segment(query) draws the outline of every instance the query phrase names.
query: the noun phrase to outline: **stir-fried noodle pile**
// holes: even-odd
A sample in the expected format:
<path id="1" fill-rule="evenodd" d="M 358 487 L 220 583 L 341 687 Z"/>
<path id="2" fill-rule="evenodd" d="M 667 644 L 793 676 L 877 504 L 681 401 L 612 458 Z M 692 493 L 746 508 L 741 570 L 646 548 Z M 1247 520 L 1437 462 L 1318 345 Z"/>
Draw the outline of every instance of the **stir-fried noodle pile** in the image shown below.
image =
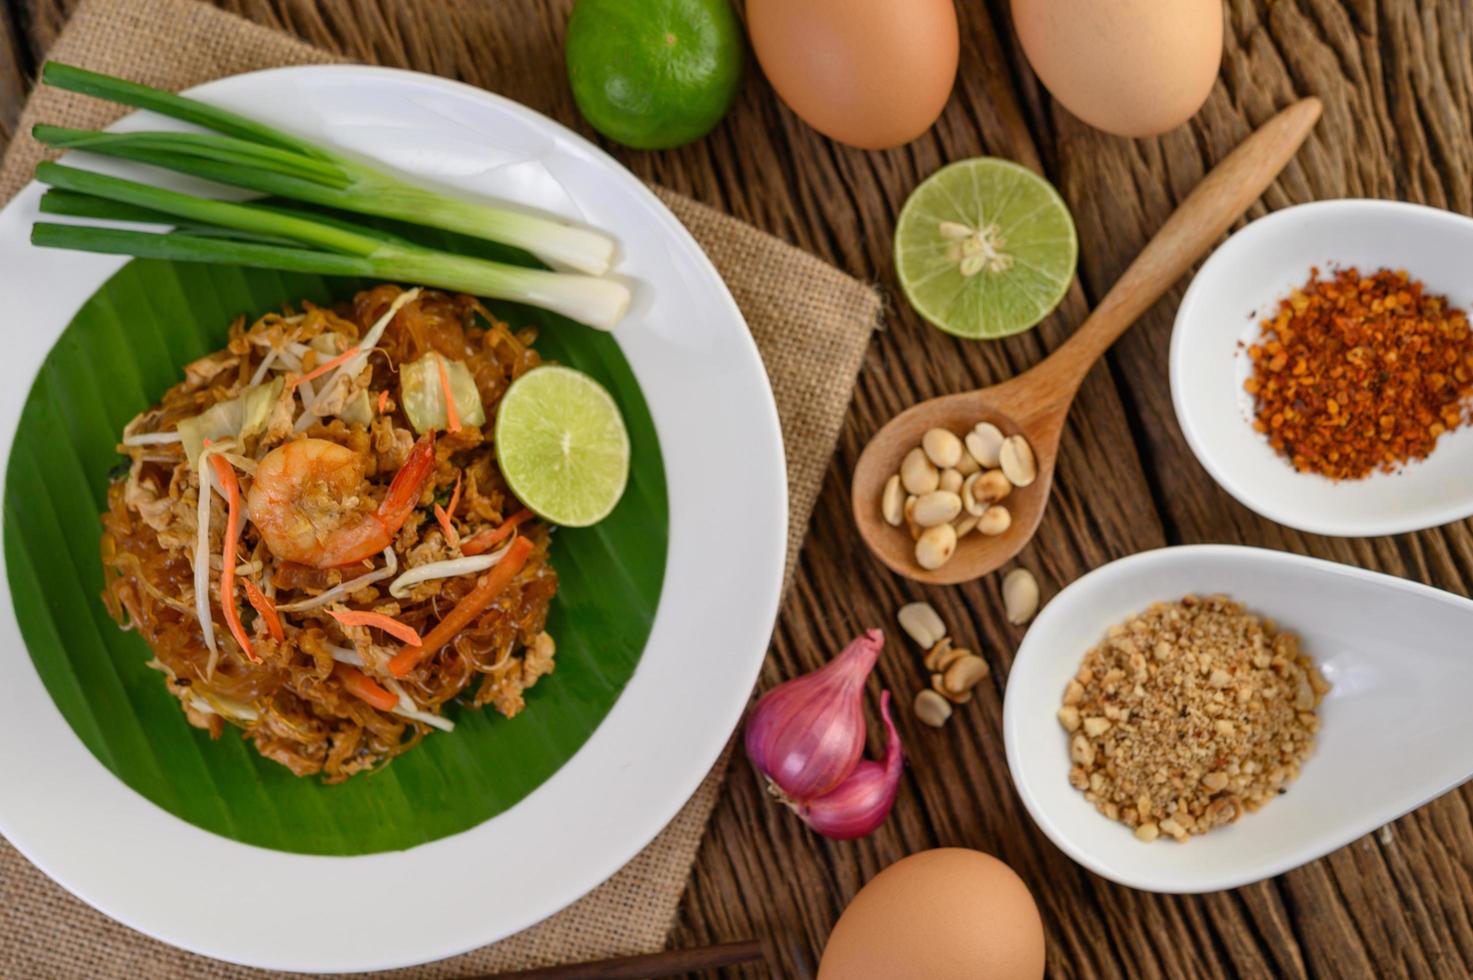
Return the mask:
<path id="1" fill-rule="evenodd" d="M 231 325 L 228 347 L 188 365 L 185 379 L 126 427 L 121 448 L 132 462 L 109 489 L 102 544 L 108 609 L 122 626 L 140 631 L 190 723 L 218 737 L 229 721 L 263 754 L 301 775 L 320 774 L 330 783 L 382 764 L 411 747 L 433 727 L 451 728 L 440 709 L 455 697 L 512 716 L 523 708 L 523 691 L 552 669 L 554 644 L 543 627 L 558 580 L 547 559 L 548 530 L 513 498 L 498 470 L 490 440 L 497 405 L 512 381 L 539 363 L 530 331 L 514 332 L 490 316 L 473 298 L 381 285 L 334 309 L 315 307 Z"/>

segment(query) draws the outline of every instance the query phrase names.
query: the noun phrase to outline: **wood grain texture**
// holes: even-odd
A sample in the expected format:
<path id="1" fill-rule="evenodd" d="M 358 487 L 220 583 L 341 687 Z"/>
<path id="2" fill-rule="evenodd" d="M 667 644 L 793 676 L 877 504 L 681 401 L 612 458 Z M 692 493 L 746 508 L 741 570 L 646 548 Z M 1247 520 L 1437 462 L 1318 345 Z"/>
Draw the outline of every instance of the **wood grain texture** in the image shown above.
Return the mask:
<path id="1" fill-rule="evenodd" d="M 1458 790 L 1311 865 L 1259 885 L 1199 898 L 1151 896 L 1112 885 L 1074 866 L 1034 828 L 1009 783 L 1001 738 L 1001 696 L 1020 633 L 1003 619 L 997 576 L 957 588 L 923 588 L 896 578 L 867 555 L 852 528 L 846 485 L 861 447 L 886 420 L 918 399 L 993 384 L 1028 368 L 1065 339 L 1202 175 L 1254 128 L 1299 96 L 1320 96 L 1326 115 L 1302 152 L 1250 213 L 1329 196 L 1392 197 L 1473 212 L 1473 7 L 1464 0 L 1227 0 L 1223 71 L 1203 110 L 1191 123 L 1157 140 L 1129 141 L 1096 133 L 1053 104 L 1031 76 L 1010 32 L 1006 0 L 961 0 L 962 47 L 959 83 L 937 127 L 910 146 L 877 154 L 841 148 L 810 130 L 777 100 L 753 64 L 738 103 L 718 130 L 692 146 L 657 154 L 608 148 L 636 173 L 741 217 L 898 296 L 888 253 L 894 219 L 908 191 L 944 162 L 987 152 L 1045 169 L 1074 209 L 1081 245 L 1081 278 L 1056 314 L 1033 333 L 990 344 L 957 341 L 927 327 L 898 300 L 869 354 L 760 683 L 763 688 L 815 666 L 863 627 L 885 625 L 902 602 L 926 597 L 951 625 L 959 644 L 983 651 L 995 670 L 977 698 L 939 732 L 900 718 L 911 763 L 892 820 L 865 841 L 839 844 L 820 839 L 767 799 L 749 766 L 736 761 L 695 869 L 673 943 L 692 947 L 757 934 L 766 944 L 771 976 L 811 977 L 830 925 L 863 881 L 903 854 L 945 843 L 982 848 L 1010 863 L 1030 885 L 1044 913 L 1052 976 L 1457 977 L 1473 968 L 1473 789 Z M 1396 538 L 1342 541 L 1299 534 L 1257 518 L 1220 491 L 1190 455 L 1170 407 L 1165 354 L 1180 284 L 1150 310 L 1087 377 L 1063 435 L 1053 498 L 1035 541 L 1020 556 L 1050 594 L 1103 561 L 1173 542 L 1245 542 L 1359 564 L 1467 595 L 1473 585 L 1473 530 L 1468 522 Z M 506 94 L 586 133 L 565 83 L 560 43 L 570 0 L 219 0 L 221 6 L 353 57 L 448 75 Z M 18 108 L 10 92 L 61 27 L 69 0 L 1 0 L 0 140 Z M 879 664 L 876 681 L 905 699 L 926 681 L 917 655 L 894 639 Z"/>

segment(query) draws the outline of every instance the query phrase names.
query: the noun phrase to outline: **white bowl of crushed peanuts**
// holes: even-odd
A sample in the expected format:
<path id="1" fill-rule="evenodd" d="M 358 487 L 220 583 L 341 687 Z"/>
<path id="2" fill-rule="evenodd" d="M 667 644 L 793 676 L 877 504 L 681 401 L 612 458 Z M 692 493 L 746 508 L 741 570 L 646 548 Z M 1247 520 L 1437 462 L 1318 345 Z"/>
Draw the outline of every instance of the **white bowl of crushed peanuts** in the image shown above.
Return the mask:
<path id="1" fill-rule="evenodd" d="M 1263 549 L 1196 544 L 1137 554 L 1096 569 L 1057 594 L 1030 627 L 1009 676 L 1004 713 L 1005 744 L 1012 778 L 1031 816 L 1052 841 L 1082 866 L 1118 883 L 1153 892 L 1198 893 L 1238 887 L 1294 869 L 1381 827 L 1469 778 L 1473 723 L 1464 695 L 1473 679 L 1466 638 L 1473 632 L 1473 602 L 1426 586 L 1340 564 Z"/>

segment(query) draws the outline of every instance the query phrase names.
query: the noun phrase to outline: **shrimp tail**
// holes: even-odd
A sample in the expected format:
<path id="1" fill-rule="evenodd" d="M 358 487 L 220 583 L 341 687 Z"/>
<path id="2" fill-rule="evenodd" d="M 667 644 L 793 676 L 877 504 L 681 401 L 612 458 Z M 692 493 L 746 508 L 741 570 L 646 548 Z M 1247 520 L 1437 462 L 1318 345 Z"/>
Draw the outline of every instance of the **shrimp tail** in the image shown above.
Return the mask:
<path id="1" fill-rule="evenodd" d="M 425 484 L 433 472 L 435 463 L 434 431 L 425 434 L 414 446 L 405 462 L 395 475 L 383 500 L 374 516 L 389 538 L 396 534 L 416 507 Z"/>

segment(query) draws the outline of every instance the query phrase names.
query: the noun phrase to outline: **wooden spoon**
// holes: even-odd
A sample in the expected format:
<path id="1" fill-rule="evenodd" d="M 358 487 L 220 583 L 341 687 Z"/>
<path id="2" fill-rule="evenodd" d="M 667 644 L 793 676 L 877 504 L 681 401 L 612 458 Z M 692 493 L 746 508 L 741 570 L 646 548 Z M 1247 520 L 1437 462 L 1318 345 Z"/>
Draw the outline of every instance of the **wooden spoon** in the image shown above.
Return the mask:
<path id="1" fill-rule="evenodd" d="M 876 433 L 862 453 L 852 479 L 851 498 L 856 524 L 867 546 L 894 572 L 922 582 L 947 585 L 973 580 L 997 569 L 1020 551 L 1034 535 L 1049 497 L 1063 424 L 1078 387 L 1095 362 L 1136 319 L 1153 305 L 1267 188 L 1300 147 L 1320 115 L 1321 102 L 1307 97 L 1274 116 L 1215 167 L 1180 205 L 1083 324 L 1049 357 L 1022 375 L 988 388 L 929 399 L 899 414 Z M 880 512 L 884 485 L 927 430 L 940 427 L 962 436 L 980 421 L 992 421 L 1008 435 L 1022 433 L 1031 443 L 1037 463 L 1037 478 L 1029 487 L 1015 489 L 1002 503 L 1013 515 L 1009 530 L 993 538 L 974 532 L 961 540 L 952 558 L 938 569 L 926 571 L 916 563 L 913 539 L 906 528 L 887 525 Z"/>

